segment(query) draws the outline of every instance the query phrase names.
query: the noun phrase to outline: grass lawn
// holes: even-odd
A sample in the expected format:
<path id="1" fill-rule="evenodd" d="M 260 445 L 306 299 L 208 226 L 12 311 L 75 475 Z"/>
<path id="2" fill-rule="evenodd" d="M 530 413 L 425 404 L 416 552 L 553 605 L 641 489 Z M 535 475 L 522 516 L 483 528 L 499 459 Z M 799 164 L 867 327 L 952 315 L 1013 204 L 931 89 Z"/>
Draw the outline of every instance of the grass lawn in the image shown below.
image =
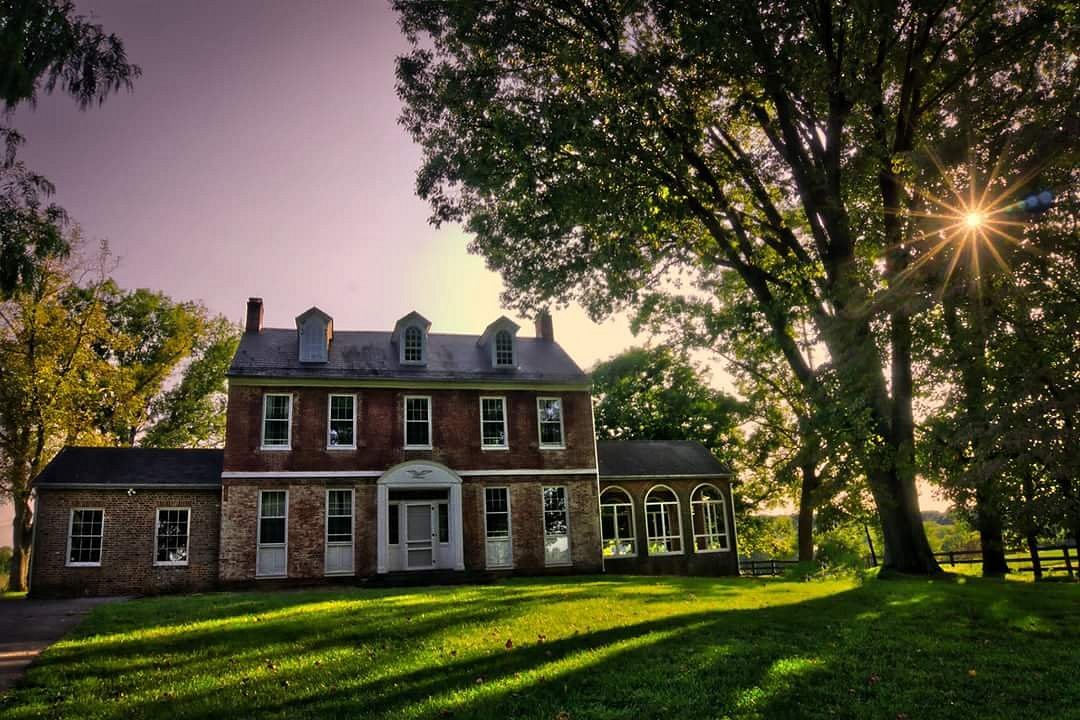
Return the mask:
<path id="1" fill-rule="evenodd" d="M 603 577 L 508 581 L 494 585 L 397 590 L 334 589 L 275 593 L 231 593 L 141 600 L 97 607 L 74 634 L 45 653 L 19 688 L 0 700 L 0 716 L 8 720 L 37 717 L 106 718 L 500 718 L 837 718 L 1080 718 L 1080 585 L 988 581 L 866 580 L 789 581 Z"/>

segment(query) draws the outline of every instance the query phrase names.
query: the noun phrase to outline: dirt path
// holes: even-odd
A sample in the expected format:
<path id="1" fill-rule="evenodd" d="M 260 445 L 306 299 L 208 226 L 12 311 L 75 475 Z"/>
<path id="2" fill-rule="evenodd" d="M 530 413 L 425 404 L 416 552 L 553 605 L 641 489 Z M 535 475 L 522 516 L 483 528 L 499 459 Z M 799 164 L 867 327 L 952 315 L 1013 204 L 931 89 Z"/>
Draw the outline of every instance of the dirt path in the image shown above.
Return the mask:
<path id="1" fill-rule="evenodd" d="M 103 603 L 117 601 L 123 598 L 81 598 L 60 600 L 34 600 L 30 599 L 0 600 L 0 694 L 16 683 L 30 664 L 46 647 L 60 639 L 80 622 L 91 609 Z"/>

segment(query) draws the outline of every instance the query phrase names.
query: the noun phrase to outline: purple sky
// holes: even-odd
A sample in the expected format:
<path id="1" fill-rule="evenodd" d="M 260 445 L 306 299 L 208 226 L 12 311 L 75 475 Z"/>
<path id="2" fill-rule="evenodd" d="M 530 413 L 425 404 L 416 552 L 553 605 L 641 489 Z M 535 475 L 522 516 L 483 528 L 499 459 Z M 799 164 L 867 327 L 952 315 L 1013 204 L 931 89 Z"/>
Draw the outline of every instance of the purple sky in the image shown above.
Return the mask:
<path id="1" fill-rule="evenodd" d="M 428 207 L 412 193 L 419 152 L 397 122 L 400 105 L 394 91 L 394 58 L 407 48 L 390 8 L 381 0 L 298 2 L 133 2 L 82 0 L 77 6 L 124 40 L 130 59 L 144 70 L 133 91 L 110 97 L 103 106 L 81 112 L 66 95 L 42 96 L 36 107 L 17 111 L 12 124 L 28 138 L 21 157 L 58 186 L 56 198 L 82 226 L 88 240 L 106 239 L 121 262 L 114 275 L 123 286 L 159 289 L 178 299 L 201 299 L 210 308 L 240 323 L 247 296 L 264 297 L 267 325 L 292 327 L 294 317 L 313 304 L 332 314 L 339 329 L 388 329 L 412 308 L 431 319 L 434 331 L 478 333 L 503 312 L 498 302 L 501 280 L 465 249 L 467 239 L 458 227 L 435 230 L 427 224 Z M 554 313 L 556 338 L 585 369 L 635 342 L 623 317 L 597 327 L 576 307 Z M 0 539 L 9 537 L 10 520 L 0 508 Z M 530 335 L 531 321 L 515 318 Z"/>

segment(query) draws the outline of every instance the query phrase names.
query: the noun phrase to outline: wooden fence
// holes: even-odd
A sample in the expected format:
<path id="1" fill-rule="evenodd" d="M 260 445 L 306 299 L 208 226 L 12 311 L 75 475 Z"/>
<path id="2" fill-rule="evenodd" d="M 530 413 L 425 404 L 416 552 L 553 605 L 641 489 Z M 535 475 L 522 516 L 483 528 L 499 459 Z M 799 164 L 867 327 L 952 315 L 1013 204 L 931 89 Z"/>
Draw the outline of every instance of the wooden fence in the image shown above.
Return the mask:
<path id="1" fill-rule="evenodd" d="M 778 576 L 783 574 L 788 567 L 795 565 L 799 561 L 793 560 L 764 559 L 766 560 L 740 560 L 740 574 L 756 577 L 761 576 Z"/>
<path id="2" fill-rule="evenodd" d="M 1039 574 L 1044 576 L 1063 572 L 1070 578 L 1076 577 L 1080 566 L 1080 553 L 1077 548 L 1069 545 L 1053 545 L 1038 548 L 1039 564 Z M 740 571 L 742 575 L 754 577 L 783 575 L 789 567 L 797 564 L 797 560 L 768 559 L 756 560 L 744 559 L 739 562 Z M 934 553 L 941 566 L 981 565 L 982 561 L 981 550 Z M 1031 554 L 1026 550 L 1010 550 L 1005 555 L 1011 571 L 1021 573 L 1034 573 L 1035 569 Z"/>
<path id="3" fill-rule="evenodd" d="M 1077 548 L 1069 545 L 1051 545 L 1037 548 L 1040 573 L 1044 575 L 1061 572 L 1071 578 L 1075 577 L 1080 559 Z M 982 559 L 981 550 L 957 551 L 935 553 L 935 556 L 943 566 L 972 565 L 981 565 Z M 1006 551 L 1006 560 L 1012 572 L 1031 573 L 1037 572 L 1030 551 L 1024 549 Z"/>

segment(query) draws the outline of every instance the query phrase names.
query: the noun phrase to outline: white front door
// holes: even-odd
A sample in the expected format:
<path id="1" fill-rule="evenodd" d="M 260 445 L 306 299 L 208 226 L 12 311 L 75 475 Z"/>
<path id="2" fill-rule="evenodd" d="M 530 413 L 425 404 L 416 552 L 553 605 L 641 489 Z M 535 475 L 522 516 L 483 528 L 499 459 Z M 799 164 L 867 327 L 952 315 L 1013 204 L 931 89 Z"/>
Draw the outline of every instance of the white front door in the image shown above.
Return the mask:
<path id="1" fill-rule="evenodd" d="M 432 569 L 436 563 L 436 559 L 434 551 L 435 535 L 435 525 L 433 518 L 435 511 L 435 505 L 428 503 L 408 503 L 406 507 L 406 535 L 407 569 Z"/>

